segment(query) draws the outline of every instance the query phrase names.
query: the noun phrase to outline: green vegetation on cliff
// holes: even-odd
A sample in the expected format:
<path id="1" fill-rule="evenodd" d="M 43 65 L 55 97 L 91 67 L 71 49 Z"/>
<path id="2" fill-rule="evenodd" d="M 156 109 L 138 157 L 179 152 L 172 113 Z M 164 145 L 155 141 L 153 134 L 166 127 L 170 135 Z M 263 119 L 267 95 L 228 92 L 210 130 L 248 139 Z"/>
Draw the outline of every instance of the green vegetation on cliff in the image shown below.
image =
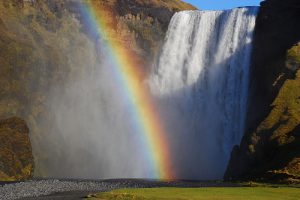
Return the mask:
<path id="1" fill-rule="evenodd" d="M 0 177 L 0 181 L 8 181 L 25 180 L 32 177 L 33 175 L 34 164 L 29 135 L 29 130 L 25 122 L 21 119 L 15 117 L 8 119 L 4 120 L 0 120 Z"/>
<path id="2" fill-rule="evenodd" d="M 67 90 L 69 84 L 73 84 L 82 76 L 88 73 L 87 67 L 96 66 L 100 62 L 96 51 L 98 42 L 91 38 L 85 26 L 82 14 L 78 8 L 79 1 L 65 0 L 66 1 L 56 0 L 47 1 L 41 0 L 30 1 L 20 0 L 0 0 L 0 96 L 0 120 L 13 116 L 19 116 L 26 120 L 30 129 L 30 133 L 36 164 L 36 169 L 35 173 L 39 176 L 47 176 L 52 163 L 48 160 L 64 157 L 64 150 L 60 140 L 51 138 L 51 132 L 58 130 L 51 126 L 54 119 L 50 111 L 53 94 L 58 90 L 62 93 Z M 174 12 L 184 9 L 195 9 L 194 7 L 177 0 L 160 1 L 154 0 L 125 0 L 121 1 L 113 0 L 92 0 L 97 6 L 98 11 L 104 13 L 107 21 L 114 24 L 111 36 L 125 46 L 130 46 L 137 60 L 141 60 L 147 71 L 164 38 L 168 24 Z"/>
<path id="3" fill-rule="evenodd" d="M 282 1 L 278 0 L 265 0 L 262 4 L 257 20 L 255 34 L 252 64 L 251 91 L 250 95 L 247 127 L 247 131 L 240 145 L 234 148 L 225 177 L 226 180 L 246 180 L 292 182 L 300 182 L 300 69 L 300 25 L 299 21 L 300 13 L 300 2 L 293 0 Z"/>
<path id="4" fill-rule="evenodd" d="M 87 64 L 82 58 L 93 60 L 91 56 L 90 51 L 93 45 L 85 34 L 81 32 L 79 21 L 74 18 L 67 10 L 60 10 L 60 12 L 53 12 L 51 7 L 48 1 L 36 1 L 34 3 L 19 1 L 1 1 L 0 2 L 0 33 L 1 37 L 0 44 L 1 48 L 0 53 L 0 82 L 1 80 L 0 119 L 12 116 L 20 116 L 26 120 L 31 131 L 31 137 L 36 161 L 38 163 L 38 170 L 47 169 L 43 164 L 43 160 L 47 160 L 46 148 L 42 141 L 49 132 L 50 128 L 46 124 L 51 118 L 47 112 L 50 93 L 58 87 L 63 87 L 67 82 L 85 72 L 83 66 Z M 56 150 L 56 143 L 51 143 L 52 148 Z"/>

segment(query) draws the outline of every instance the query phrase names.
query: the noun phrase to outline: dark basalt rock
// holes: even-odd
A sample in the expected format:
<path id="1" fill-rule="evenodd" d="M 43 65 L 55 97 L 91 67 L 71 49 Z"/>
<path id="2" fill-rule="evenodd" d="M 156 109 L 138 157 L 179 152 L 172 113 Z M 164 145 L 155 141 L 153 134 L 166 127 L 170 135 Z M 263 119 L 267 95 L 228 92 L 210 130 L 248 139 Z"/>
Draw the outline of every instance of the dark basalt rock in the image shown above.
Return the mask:
<path id="1" fill-rule="evenodd" d="M 243 180 L 296 182 L 300 180 L 300 139 L 299 135 L 300 119 L 299 103 L 300 91 L 299 62 L 300 54 L 298 41 L 300 41 L 300 1 L 296 0 L 267 0 L 261 3 L 261 8 L 257 19 L 257 23 L 255 33 L 252 66 L 252 71 L 248 117 L 246 133 L 240 145 L 233 148 L 231 159 L 224 177 L 227 180 Z"/>

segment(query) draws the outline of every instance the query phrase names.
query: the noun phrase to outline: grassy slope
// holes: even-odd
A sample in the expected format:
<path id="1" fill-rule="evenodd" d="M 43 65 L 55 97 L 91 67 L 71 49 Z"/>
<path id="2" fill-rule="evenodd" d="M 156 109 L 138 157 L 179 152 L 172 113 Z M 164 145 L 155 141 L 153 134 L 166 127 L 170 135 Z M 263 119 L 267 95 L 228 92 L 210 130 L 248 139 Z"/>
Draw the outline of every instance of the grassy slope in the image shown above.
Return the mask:
<path id="1" fill-rule="evenodd" d="M 260 141 L 254 149 L 265 148 L 267 154 L 264 166 L 267 170 L 275 170 L 268 172 L 290 175 L 296 177 L 300 177 L 300 154 L 298 146 L 299 144 L 299 136 L 298 129 L 300 125 L 300 71 L 295 70 L 300 66 L 300 58 L 299 54 L 300 50 L 300 43 L 289 50 L 287 54 L 286 66 L 291 69 L 296 71 L 295 78 L 287 79 L 280 90 L 278 95 L 272 105 L 272 109 L 270 113 L 257 129 L 256 133 L 258 137 L 262 138 L 267 136 L 268 140 L 263 143 Z M 258 146 L 263 144 L 263 147 Z"/>
<path id="2" fill-rule="evenodd" d="M 81 32 L 79 22 L 68 12 L 62 9 L 58 12 L 52 12 L 45 1 L 37 1 L 34 6 L 28 3 L 23 6 L 12 1 L 8 1 L 0 0 L 0 89 L 0 119 L 15 116 L 20 116 L 28 123 L 31 135 L 31 141 L 35 150 L 35 160 L 38 164 L 37 173 L 45 174 L 47 170 L 46 166 L 48 158 L 47 149 L 45 142 L 41 142 L 49 132 L 48 122 L 52 117 L 47 110 L 47 102 L 49 98 L 49 91 L 53 90 L 58 87 L 63 87 L 67 82 L 85 72 L 84 67 L 87 60 L 93 60 L 89 50 L 93 45 L 86 35 Z M 57 142 L 48 142 L 52 145 L 53 152 L 58 149 Z M 57 155 L 61 155 L 60 151 Z"/>
<path id="3" fill-rule="evenodd" d="M 236 178 L 249 179 L 258 181 L 262 179 L 270 181 L 299 182 L 300 178 L 300 136 L 299 132 L 300 128 L 300 51 L 300 42 L 288 50 L 286 51 L 286 55 L 282 63 L 284 67 L 283 73 L 279 74 L 277 80 L 274 82 L 272 87 L 276 87 L 281 81 L 283 83 L 279 90 L 277 95 L 269 108 L 269 112 L 253 133 L 248 138 L 248 139 L 242 142 L 241 152 L 234 154 L 240 157 L 231 163 L 235 163 L 235 168 L 230 169 L 231 177 L 233 173 Z M 226 179 L 228 178 L 226 174 Z"/>
<path id="4" fill-rule="evenodd" d="M 67 89 L 66 85 L 71 84 L 88 72 L 89 66 L 96 66 L 95 62 L 99 60 L 95 51 L 94 41 L 89 38 L 79 20 L 83 16 L 66 1 L 56 0 L 30 2 L 17 0 L 0 0 L 0 119 L 16 116 L 22 117 L 27 122 L 30 129 L 31 141 L 33 145 L 36 168 L 35 173 L 39 176 L 45 176 L 49 174 L 50 163 L 55 159 L 64 159 L 65 154 L 62 148 L 61 140 L 50 141 L 51 130 L 56 128 L 51 126 L 54 118 L 53 113 L 48 111 L 53 91 Z M 151 61 L 165 35 L 165 28 L 169 19 L 165 17 L 164 13 L 169 10 L 170 15 L 176 10 L 195 8 L 178 0 L 139 0 L 135 1 L 131 0 L 118 1 L 114 0 L 95 0 L 95 8 L 106 15 L 107 23 L 114 23 L 114 30 L 109 30 L 117 39 L 136 54 L 136 59 Z M 78 19 L 74 17 L 70 10 L 78 14 Z M 134 3 L 135 6 L 126 6 L 129 2 Z"/>
<path id="5" fill-rule="evenodd" d="M 259 187 L 239 187 L 235 188 L 184 188 L 166 188 L 144 189 L 134 189 L 118 190 L 111 192 L 105 193 L 101 193 L 87 199 L 92 200 L 111 200 L 115 199 L 122 200 L 187 200 L 266 200 L 270 199 L 275 200 L 293 200 L 300 199 L 300 189 L 296 188 L 281 188 Z"/>

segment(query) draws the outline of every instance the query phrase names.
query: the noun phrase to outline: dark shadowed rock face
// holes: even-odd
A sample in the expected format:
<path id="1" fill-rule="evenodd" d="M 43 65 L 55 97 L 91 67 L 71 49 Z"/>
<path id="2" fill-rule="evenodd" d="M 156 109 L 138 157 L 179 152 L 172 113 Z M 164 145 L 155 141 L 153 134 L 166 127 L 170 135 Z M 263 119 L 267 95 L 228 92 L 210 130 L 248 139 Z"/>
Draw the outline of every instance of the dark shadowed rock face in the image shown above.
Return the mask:
<path id="1" fill-rule="evenodd" d="M 0 181 L 7 181 L 24 180 L 32 177 L 34 168 L 34 164 L 29 135 L 29 130 L 24 120 L 15 117 L 4 120 L 0 120 L 0 177 Z"/>
<path id="2" fill-rule="evenodd" d="M 246 133 L 239 148 L 238 146 L 233 149 L 232 156 L 225 177 L 226 180 L 256 180 L 279 181 L 286 181 L 291 182 L 300 180 L 300 73 L 299 69 L 300 65 L 300 27 L 300 1 L 294 0 L 268 0 L 262 3 L 261 9 L 257 19 L 257 24 L 255 33 L 254 50 L 252 65 L 251 89 L 248 116 L 248 121 Z"/>

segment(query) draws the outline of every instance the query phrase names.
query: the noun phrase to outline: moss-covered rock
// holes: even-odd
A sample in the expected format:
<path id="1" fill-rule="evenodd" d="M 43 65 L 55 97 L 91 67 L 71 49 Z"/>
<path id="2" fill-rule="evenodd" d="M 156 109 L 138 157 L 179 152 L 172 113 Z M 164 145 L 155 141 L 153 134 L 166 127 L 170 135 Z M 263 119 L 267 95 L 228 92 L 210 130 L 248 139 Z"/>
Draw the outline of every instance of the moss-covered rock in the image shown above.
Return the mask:
<path id="1" fill-rule="evenodd" d="M 251 89 L 246 133 L 240 145 L 233 148 L 231 159 L 225 177 L 226 180 L 255 180 L 296 182 L 300 180 L 300 115 L 300 72 L 299 68 L 300 54 L 300 20 L 300 2 L 293 0 L 282 1 L 278 0 L 267 0 L 262 3 L 260 12 L 257 19 L 257 24 L 255 32 L 254 49 L 252 64 Z"/>
<path id="2" fill-rule="evenodd" d="M 0 177 L 0 181 L 8 181 L 25 180 L 31 178 L 33 175 L 34 168 L 34 164 L 31 145 L 29 135 L 29 130 L 24 120 L 19 118 L 15 117 L 4 120 L 0 120 Z"/>

